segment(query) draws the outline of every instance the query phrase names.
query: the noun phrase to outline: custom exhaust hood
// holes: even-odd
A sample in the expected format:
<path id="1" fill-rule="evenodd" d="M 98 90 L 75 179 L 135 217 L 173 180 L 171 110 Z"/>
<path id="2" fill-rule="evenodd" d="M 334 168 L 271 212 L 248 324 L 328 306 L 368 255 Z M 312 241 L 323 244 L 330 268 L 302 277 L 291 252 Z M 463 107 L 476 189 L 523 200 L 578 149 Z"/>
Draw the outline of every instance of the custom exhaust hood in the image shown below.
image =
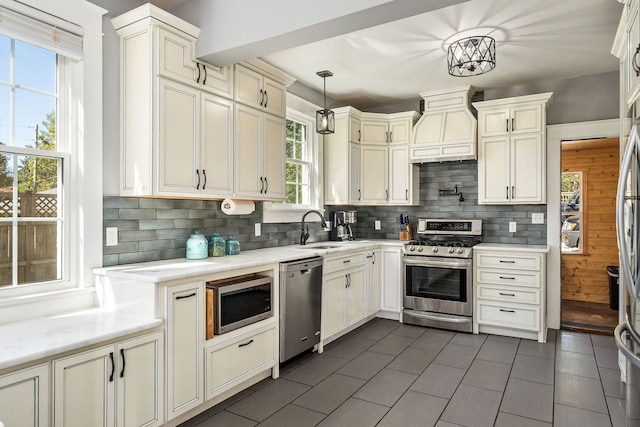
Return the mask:
<path id="1" fill-rule="evenodd" d="M 471 98 L 475 92 L 472 86 L 465 86 L 434 92 L 424 92 L 419 94 L 424 100 L 425 109 L 423 114 L 414 127 L 413 136 L 410 152 L 410 162 L 415 163 L 453 161 L 477 159 L 477 120 L 470 110 L 470 104 Z"/>

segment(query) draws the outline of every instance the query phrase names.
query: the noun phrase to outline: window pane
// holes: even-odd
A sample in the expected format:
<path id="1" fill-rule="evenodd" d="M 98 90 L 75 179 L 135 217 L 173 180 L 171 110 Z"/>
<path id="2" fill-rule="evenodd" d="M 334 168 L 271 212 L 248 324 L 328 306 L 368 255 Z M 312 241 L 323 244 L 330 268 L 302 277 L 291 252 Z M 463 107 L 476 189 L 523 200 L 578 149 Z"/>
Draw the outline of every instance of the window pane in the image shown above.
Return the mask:
<path id="1" fill-rule="evenodd" d="M 42 157 L 32 156 L 20 156 L 18 163 L 18 187 L 20 203 L 19 217 L 56 217 L 58 213 L 58 180 L 61 164 L 61 160 Z"/>
<path id="2" fill-rule="evenodd" d="M 5 82 L 9 82 L 10 74 L 10 63 L 11 45 L 11 41 L 7 36 L 0 35 L 0 81 Z"/>
<path id="3" fill-rule="evenodd" d="M 287 183 L 285 187 L 285 203 L 290 204 L 296 204 L 297 200 L 296 199 L 296 185 L 294 184 Z"/>
<path id="4" fill-rule="evenodd" d="M 299 186 L 300 190 L 300 196 L 299 200 L 301 204 L 303 204 L 307 205 L 311 204 L 310 195 L 310 186 L 308 185 L 301 185 Z"/>
<path id="5" fill-rule="evenodd" d="M 10 89 L 8 86 L 0 85 L 0 144 L 5 145 L 10 145 L 10 109 Z"/>
<path id="6" fill-rule="evenodd" d="M 10 286 L 12 283 L 12 228 L 11 223 L 0 223 L 0 287 L 5 286 Z"/>
<path id="7" fill-rule="evenodd" d="M 295 143 L 290 139 L 286 139 L 286 157 L 289 158 L 293 158 L 294 151 L 294 147 Z"/>
<path id="8" fill-rule="evenodd" d="M 58 223 L 54 221 L 46 222 L 23 222 L 19 223 L 18 232 L 18 284 L 41 282 L 60 279 L 58 275 L 57 245 L 58 239 Z"/>
<path id="9" fill-rule="evenodd" d="M 53 52 L 16 40 L 15 43 L 15 83 L 22 86 L 52 93 L 56 93 L 57 67 L 57 55 Z"/>
<path id="10" fill-rule="evenodd" d="M 0 217 L 6 218 L 13 216 L 13 193 L 14 159 L 14 155 L 0 153 Z"/>
<path id="11" fill-rule="evenodd" d="M 41 147 L 38 143 L 38 148 L 51 150 L 55 150 L 55 125 L 56 97 L 23 90 L 16 89 L 15 98 L 15 146 L 26 147 L 36 147 L 35 139 L 37 133 L 39 142 L 43 142 L 49 145 L 53 143 L 53 147 L 45 146 Z"/>

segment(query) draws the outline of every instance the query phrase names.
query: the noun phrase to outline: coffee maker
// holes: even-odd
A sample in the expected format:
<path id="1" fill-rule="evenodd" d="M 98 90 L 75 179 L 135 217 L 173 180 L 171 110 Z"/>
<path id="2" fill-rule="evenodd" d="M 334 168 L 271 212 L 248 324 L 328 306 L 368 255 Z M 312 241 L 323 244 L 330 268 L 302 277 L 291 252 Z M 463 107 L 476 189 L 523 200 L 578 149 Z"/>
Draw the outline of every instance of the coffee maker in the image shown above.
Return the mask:
<path id="1" fill-rule="evenodd" d="M 354 240 L 351 225 L 356 222 L 356 211 L 336 211 L 332 213 L 332 226 L 330 234 L 330 241 L 347 241 Z"/>

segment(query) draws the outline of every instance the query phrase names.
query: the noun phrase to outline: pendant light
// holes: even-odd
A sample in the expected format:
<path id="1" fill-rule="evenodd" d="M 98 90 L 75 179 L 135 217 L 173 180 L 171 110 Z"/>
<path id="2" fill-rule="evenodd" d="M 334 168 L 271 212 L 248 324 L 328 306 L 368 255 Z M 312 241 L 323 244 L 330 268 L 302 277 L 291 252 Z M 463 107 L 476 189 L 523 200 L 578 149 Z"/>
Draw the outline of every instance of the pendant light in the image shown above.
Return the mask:
<path id="1" fill-rule="evenodd" d="M 333 134 L 335 130 L 335 116 L 333 111 L 327 109 L 326 104 L 326 77 L 330 77 L 333 76 L 333 73 L 327 70 L 319 71 L 315 74 L 323 78 L 324 86 L 324 108 L 316 111 L 316 129 L 317 133 L 324 134 Z"/>
<path id="2" fill-rule="evenodd" d="M 448 47 L 447 61 L 448 71 L 451 76 L 462 77 L 478 75 L 488 72 L 495 68 L 496 62 L 495 41 L 492 37 L 486 36 L 474 36 L 461 39 L 454 42 Z"/>

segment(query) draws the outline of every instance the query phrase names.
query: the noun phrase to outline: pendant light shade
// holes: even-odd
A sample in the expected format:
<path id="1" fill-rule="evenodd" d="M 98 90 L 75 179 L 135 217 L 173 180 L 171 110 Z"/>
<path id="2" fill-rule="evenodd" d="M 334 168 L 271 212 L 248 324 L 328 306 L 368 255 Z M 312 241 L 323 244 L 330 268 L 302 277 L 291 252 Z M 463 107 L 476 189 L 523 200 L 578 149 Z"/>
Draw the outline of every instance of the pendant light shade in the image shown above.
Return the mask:
<path id="1" fill-rule="evenodd" d="M 448 47 L 447 59 L 448 71 L 451 76 L 462 77 L 478 75 L 488 72 L 495 68 L 496 62 L 495 41 L 492 37 L 486 36 L 475 36 L 461 39 L 454 42 Z"/>
<path id="2" fill-rule="evenodd" d="M 333 134 L 335 131 L 335 115 L 333 111 L 327 109 L 326 104 L 326 77 L 330 77 L 334 74 L 327 70 L 326 70 L 315 73 L 319 76 L 323 78 L 324 86 L 324 108 L 316 111 L 316 129 L 317 133 L 324 134 Z"/>

